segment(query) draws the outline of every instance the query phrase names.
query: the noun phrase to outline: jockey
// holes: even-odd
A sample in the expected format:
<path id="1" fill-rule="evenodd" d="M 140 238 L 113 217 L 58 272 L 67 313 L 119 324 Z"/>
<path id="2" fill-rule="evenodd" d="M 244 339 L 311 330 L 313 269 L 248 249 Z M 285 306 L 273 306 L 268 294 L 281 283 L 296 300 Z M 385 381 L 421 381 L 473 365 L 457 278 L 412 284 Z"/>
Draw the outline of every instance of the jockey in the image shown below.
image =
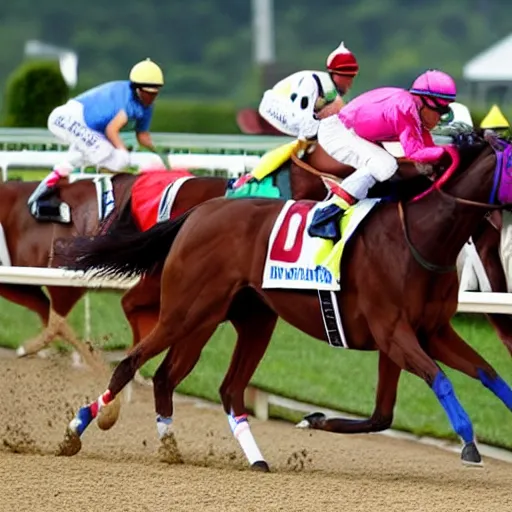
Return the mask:
<path id="1" fill-rule="evenodd" d="M 386 181 L 394 175 L 398 167 L 397 160 L 375 142 L 400 141 L 405 153 L 405 158 L 413 161 L 428 169 L 441 158 L 447 149 L 435 145 L 430 132 L 438 123 L 442 115 L 450 111 L 449 104 L 456 99 L 456 85 L 452 77 L 440 70 L 428 70 L 416 78 L 409 90 L 392 87 L 379 88 L 366 92 L 355 98 L 342 109 L 337 116 L 331 116 L 321 121 L 318 133 L 318 142 L 329 155 L 339 162 L 354 167 L 355 171 L 339 185 L 326 179 L 326 183 L 334 194 L 329 205 L 316 212 L 309 234 L 315 236 L 322 236 L 320 229 L 316 229 L 358 201 L 365 198 L 370 188 L 378 182 Z"/>
<path id="2" fill-rule="evenodd" d="M 164 83 L 163 73 L 159 66 L 147 59 L 136 64 L 130 71 L 129 80 L 115 81 L 102 84 L 79 95 L 53 110 L 48 117 L 48 128 L 56 137 L 70 146 L 64 158 L 40 184 L 29 199 L 28 204 L 33 214 L 37 212 L 37 200 L 54 188 L 61 177 L 67 177 L 74 168 L 84 165 L 93 165 L 100 166 L 114 172 L 120 171 L 130 165 L 130 155 L 119 133 L 124 127 L 134 129 L 140 145 L 155 151 L 149 131 L 153 110 L 153 103 Z M 68 205 L 61 203 L 61 216 L 70 218 Z"/>
<path id="3" fill-rule="evenodd" d="M 355 56 L 348 50 L 343 42 L 328 56 L 326 64 L 327 72 L 315 71 L 299 71 L 285 78 L 279 82 L 271 89 L 265 92 L 259 106 L 259 113 L 264 119 L 281 132 L 293 137 L 312 139 L 316 137 L 319 124 L 318 114 L 320 110 L 338 100 L 336 111 L 344 105 L 341 97 L 348 92 L 359 69 Z"/>

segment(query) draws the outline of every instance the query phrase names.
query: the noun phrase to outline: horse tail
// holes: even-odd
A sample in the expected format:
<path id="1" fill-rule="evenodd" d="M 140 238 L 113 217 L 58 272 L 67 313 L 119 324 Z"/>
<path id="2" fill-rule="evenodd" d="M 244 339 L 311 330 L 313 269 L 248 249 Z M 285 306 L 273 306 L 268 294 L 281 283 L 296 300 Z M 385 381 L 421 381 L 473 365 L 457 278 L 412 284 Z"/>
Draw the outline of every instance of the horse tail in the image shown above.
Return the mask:
<path id="1" fill-rule="evenodd" d="M 133 233 L 117 232 L 90 237 L 78 237 L 67 243 L 63 250 L 58 252 L 65 267 L 71 270 L 87 271 L 94 269 L 94 275 L 107 277 L 135 277 L 145 273 L 153 272 L 161 266 L 165 260 L 178 233 L 193 209 L 191 209 L 172 221 L 161 222 L 144 232 Z"/>

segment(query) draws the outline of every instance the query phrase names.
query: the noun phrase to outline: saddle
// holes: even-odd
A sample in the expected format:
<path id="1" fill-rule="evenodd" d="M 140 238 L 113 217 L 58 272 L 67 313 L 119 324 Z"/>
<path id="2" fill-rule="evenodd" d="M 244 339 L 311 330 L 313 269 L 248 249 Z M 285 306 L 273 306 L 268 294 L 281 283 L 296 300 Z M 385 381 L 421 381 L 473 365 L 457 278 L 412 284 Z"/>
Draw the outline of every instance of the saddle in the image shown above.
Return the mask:
<path id="1" fill-rule="evenodd" d="M 71 210 L 68 204 L 61 200 L 59 187 L 55 187 L 48 190 L 39 197 L 31 206 L 31 213 L 35 219 L 41 222 L 55 222 L 63 224 L 71 224 Z"/>
<path id="2" fill-rule="evenodd" d="M 34 201 L 30 207 L 30 211 L 34 218 L 40 222 L 54 222 L 62 224 L 70 224 L 72 221 L 71 209 L 70 205 L 62 200 L 60 196 L 60 187 L 56 186 L 45 190 L 38 199 Z M 115 208 L 115 202 L 113 192 L 112 176 L 106 175 L 98 175 L 93 177 L 78 178 L 78 180 L 87 179 L 92 179 L 96 190 L 98 222 L 104 221 Z"/>

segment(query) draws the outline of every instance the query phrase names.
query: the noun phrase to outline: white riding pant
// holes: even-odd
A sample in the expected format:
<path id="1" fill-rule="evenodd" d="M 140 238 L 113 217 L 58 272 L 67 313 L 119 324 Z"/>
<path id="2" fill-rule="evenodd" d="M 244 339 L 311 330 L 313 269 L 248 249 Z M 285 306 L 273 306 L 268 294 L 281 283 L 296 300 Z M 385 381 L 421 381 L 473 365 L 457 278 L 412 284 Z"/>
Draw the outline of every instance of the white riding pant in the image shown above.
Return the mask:
<path id="1" fill-rule="evenodd" d="M 112 144 L 103 134 L 88 127 L 84 120 L 83 105 L 75 100 L 69 100 L 66 104 L 56 107 L 50 114 L 48 120 L 48 129 L 60 140 L 70 145 L 62 163 L 55 167 L 64 171 L 87 165 L 99 166 L 114 172 L 120 171 L 130 165 L 130 155 L 127 150 L 116 149 Z"/>
<path id="2" fill-rule="evenodd" d="M 333 158 L 339 162 L 354 167 L 355 171 L 350 176 L 343 180 L 343 189 L 358 200 L 366 198 L 368 191 L 377 181 L 381 182 L 387 180 L 393 176 L 398 167 L 397 160 L 385 150 L 377 145 L 364 139 L 356 134 L 353 129 L 348 129 L 341 121 L 337 115 L 333 115 L 321 120 L 318 132 L 318 142 L 325 151 Z"/>

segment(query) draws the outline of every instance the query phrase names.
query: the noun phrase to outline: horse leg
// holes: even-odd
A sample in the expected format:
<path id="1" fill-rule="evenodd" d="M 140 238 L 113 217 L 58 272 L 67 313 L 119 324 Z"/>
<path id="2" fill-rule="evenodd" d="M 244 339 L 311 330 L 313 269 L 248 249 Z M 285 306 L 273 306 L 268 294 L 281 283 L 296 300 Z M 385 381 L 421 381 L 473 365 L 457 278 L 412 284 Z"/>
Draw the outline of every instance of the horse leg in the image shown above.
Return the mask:
<path id="1" fill-rule="evenodd" d="M 13 303 L 27 308 L 37 314 L 45 329 L 48 324 L 50 313 L 50 301 L 48 297 L 43 291 L 41 287 L 20 285 L 0 285 L 0 296 Z M 27 352 L 22 345 L 16 350 L 18 358 L 33 352 Z M 37 343 L 38 347 L 42 342 L 38 340 L 44 336 L 44 331 L 34 338 L 33 343 Z"/>
<path id="2" fill-rule="evenodd" d="M 452 427 L 464 443 L 461 454 L 462 461 L 466 464 L 481 464 L 481 458 L 475 443 L 473 426 L 467 413 L 458 400 L 450 380 L 421 347 L 414 331 L 407 321 L 398 319 L 389 338 L 382 337 L 382 334 L 386 334 L 385 329 L 377 325 L 373 326 L 374 335 L 380 331 L 381 336 L 375 338 L 381 350 L 385 350 L 388 356 L 400 367 L 422 378 L 430 387 L 435 394 L 446 413 Z"/>
<path id="3" fill-rule="evenodd" d="M 492 225 L 485 221 L 484 224 L 486 227 L 481 235 L 474 238 L 474 243 L 488 279 L 491 286 L 492 292 L 507 293 L 507 281 L 500 254 L 500 232 L 495 229 Z M 499 337 L 512 357 L 512 316 L 505 314 L 495 314 L 491 313 L 486 315 L 489 321 L 496 331 Z M 501 225 L 501 215 L 494 219 L 495 226 Z"/>
<path id="4" fill-rule="evenodd" d="M 156 356 L 169 346 L 169 330 L 165 324 L 159 323 L 151 333 L 135 347 L 129 353 L 116 367 L 111 377 L 107 390 L 99 396 L 97 400 L 80 408 L 69 424 L 64 441 L 60 446 L 59 455 L 73 456 L 81 450 L 81 437 L 87 428 L 105 406 L 111 403 L 122 390 L 132 379 L 138 369 L 150 359 Z"/>
<path id="5" fill-rule="evenodd" d="M 398 317 L 391 324 L 393 330 L 389 330 L 390 320 L 383 322 L 381 318 L 371 318 L 370 328 L 380 351 L 384 352 L 395 365 L 420 377 L 426 382 L 435 394 L 446 413 L 453 429 L 464 442 L 461 457 L 464 463 L 473 464 L 481 464 L 481 458 L 474 441 L 474 433 L 471 420 L 457 398 L 451 382 L 443 372 L 421 347 L 415 333 L 407 320 Z"/>
<path id="6" fill-rule="evenodd" d="M 223 381 L 219 391 L 232 433 L 239 443 L 250 464 L 253 469 L 268 472 L 269 468 L 251 432 L 244 401 L 244 392 L 259 363 L 263 357 L 268 346 L 277 321 L 277 315 L 260 300 L 243 301 L 238 311 L 230 311 L 229 317 L 237 332 L 238 336 L 229 369 Z"/>
<path id="7" fill-rule="evenodd" d="M 84 290 L 77 288 L 48 287 L 48 291 L 51 299 L 51 308 L 49 305 L 49 314 L 45 329 L 36 337 L 26 341 L 18 348 L 17 353 L 19 357 L 33 354 L 38 352 L 44 348 L 60 334 L 66 340 L 70 342 L 73 346 L 75 344 L 62 334 L 63 329 L 62 326 L 63 322 L 71 331 L 64 318 L 74 306 L 83 294 Z"/>
<path id="8" fill-rule="evenodd" d="M 430 355 L 434 358 L 450 367 L 478 380 L 487 388 L 491 391 L 512 411 L 512 390 L 508 384 L 498 375 L 494 368 L 457 334 L 449 323 L 444 328 L 440 330 L 428 339 L 428 350 Z"/>
<path id="9" fill-rule="evenodd" d="M 202 280 L 183 279 L 180 273 L 175 271 L 162 274 L 162 290 L 172 290 L 172 295 L 165 295 L 160 309 L 161 313 L 157 325 L 143 340 L 130 350 L 129 354 L 118 364 L 111 378 L 108 388 L 96 401 L 81 408 L 68 426 L 67 434 L 59 452 L 64 455 L 73 455 L 81 449 L 81 436 L 103 407 L 112 401 L 133 378 L 137 370 L 150 359 L 156 356 L 167 348 L 172 346 L 171 366 L 167 391 L 171 394 L 173 390 L 191 370 L 198 359 L 202 348 L 216 328 L 226 317 L 232 290 L 221 281 L 217 283 L 206 274 Z M 159 408 L 157 412 L 163 423 L 172 421 L 172 410 Z M 212 266 L 211 272 L 218 276 L 218 267 Z M 166 390 L 165 385 L 158 388 Z"/>
<path id="10" fill-rule="evenodd" d="M 156 276 L 145 276 L 133 287 L 126 292 L 121 299 L 121 303 L 123 310 L 132 330 L 132 346 L 135 346 L 142 339 L 149 334 L 156 324 L 159 316 L 160 296 L 160 275 Z M 138 370 L 133 381 L 143 383 L 144 379 Z M 130 402 L 130 393 L 127 393 L 127 402 Z"/>
<path id="11" fill-rule="evenodd" d="M 43 291 L 41 287 L 28 285 L 16 285 L 2 284 L 0 287 L 0 296 L 13 303 L 27 308 L 37 314 L 45 327 L 48 323 L 50 306 L 50 301 L 47 296 Z"/>
<path id="12" fill-rule="evenodd" d="M 132 330 L 133 340 L 133 345 L 135 345 L 151 331 L 158 321 L 160 298 L 160 275 L 158 276 L 146 276 L 138 283 L 124 294 L 121 301 L 122 308 Z"/>
<path id="13" fill-rule="evenodd" d="M 401 372 L 401 368 L 394 362 L 382 351 L 379 354 L 378 384 L 376 398 L 376 403 L 374 411 L 370 418 L 361 420 L 356 420 L 344 418 L 328 418 L 322 413 L 314 413 L 307 416 L 296 426 L 300 428 L 310 428 L 332 432 L 345 434 L 379 432 L 388 429 L 392 425 L 394 408 L 396 401 L 398 384 Z"/>
<path id="14" fill-rule="evenodd" d="M 209 321 L 188 333 L 171 346 L 166 356 L 155 373 L 153 380 L 153 385 L 155 404 L 157 432 L 160 440 L 159 455 L 160 460 L 170 464 L 183 462 L 172 428 L 173 418 L 173 396 L 174 390 L 185 377 L 190 373 L 197 363 L 200 357 L 201 351 L 214 333 L 218 323 Z"/>

